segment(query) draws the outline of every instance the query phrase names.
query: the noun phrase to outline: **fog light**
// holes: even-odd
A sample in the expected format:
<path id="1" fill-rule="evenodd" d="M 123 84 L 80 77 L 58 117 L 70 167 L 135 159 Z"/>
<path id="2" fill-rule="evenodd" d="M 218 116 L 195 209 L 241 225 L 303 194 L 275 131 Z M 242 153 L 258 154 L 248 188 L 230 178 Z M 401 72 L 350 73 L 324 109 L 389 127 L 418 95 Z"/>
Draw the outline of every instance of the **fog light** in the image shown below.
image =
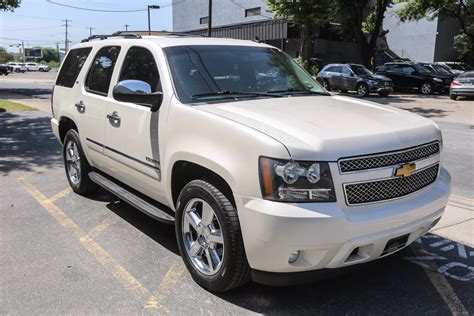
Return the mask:
<path id="1" fill-rule="evenodd" d="M 296 251 L 292 253 L 291 253 L 288 260 L 289 263 L 294 263 L 298 258 L 300 254 L 300 251 Z"/>

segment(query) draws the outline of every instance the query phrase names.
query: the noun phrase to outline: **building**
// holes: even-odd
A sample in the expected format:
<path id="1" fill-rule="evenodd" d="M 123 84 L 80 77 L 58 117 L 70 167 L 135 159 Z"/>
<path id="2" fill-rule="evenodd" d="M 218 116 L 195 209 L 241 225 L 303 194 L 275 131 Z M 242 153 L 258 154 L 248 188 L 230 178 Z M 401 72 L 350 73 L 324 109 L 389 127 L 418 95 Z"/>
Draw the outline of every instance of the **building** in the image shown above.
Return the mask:
<path id="1" fill-rule="evenodd" d="M 298 28 L 293 27 L 286 22 L 273 19 L 273 15 L 265 0 L 214 0 L 212 10 L 212 36 L 251 40 L 258 39 L 283 50 L 293 57 L 297 57 L 301 48 L 301 42 Z M 195 0 L 191 1 L 173 0 L 173 32 L 186 32 L 199 35 L 207 35 L 208 11 L 208 0 Z M 342 42 L 327 30 L 321 29 L 319 38 L 315 40 L 314 51 L 314 57 L 320 59 L 324 64 L 332 62 L 359 62 L 360 58 L 356 44 L 347 42 Z"/>
<path id="2" fill-rule="evenodd" d="M 432 20 L 425 18 L 418 21 L 401 23 L 395 12 L 406 4 L 401 2 L 391 7 L 385 15 L 384 24 L 384 28 L 389 31 L 386 36 L 388 45 L 392 51 L 403 58 L 408 58 L 414 61 L 425 62 L 448 61 L 456 60 L 456 52 L 453 47 L 454 41 L 454 37 L 459 33 L 460 27 L 456 19 L 452 18 L 436 18 Z"/>

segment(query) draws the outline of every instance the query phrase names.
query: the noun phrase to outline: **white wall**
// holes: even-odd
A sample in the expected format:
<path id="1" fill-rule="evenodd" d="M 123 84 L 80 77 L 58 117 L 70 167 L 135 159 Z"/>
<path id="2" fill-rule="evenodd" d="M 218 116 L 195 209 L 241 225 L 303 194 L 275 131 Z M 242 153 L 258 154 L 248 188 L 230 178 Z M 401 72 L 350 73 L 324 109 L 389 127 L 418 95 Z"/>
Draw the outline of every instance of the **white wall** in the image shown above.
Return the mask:
<path id="1" fill-rule="evenodd" d="M 395 5 L 386 12 L 384 22 L 384 29 L 388 30 L 387 41 L 390 49 L 402 57 L 409 58 L 415 61 L 424 62 L 433 62 L 435 54 L 435 47 L 436 41 L 438 20 L 436 18 L 432 21 L 425 19 L 415 22 L 408 22 L 402 23 L 395 14 L 395 11 L 405 5 L 403 2 Z"/>
<path id="2" fill-rule="evenodd" d="M 213 12 L 212 27 L 241 23 L 266 20 L 271 19 L 272 15 L 268 10 L 265 0 L 213 0 Z M 200 18 L 208 16 L 208 0 L 173 0 L 173 31 L 178 32 L 207 28 L 207 24 L 200 24 Z M 253 8 L 261 6 L 261 15 L 270 17 L 266 18 L 261 16 L 249 17 L 245 17 L 245 9 Z"/>

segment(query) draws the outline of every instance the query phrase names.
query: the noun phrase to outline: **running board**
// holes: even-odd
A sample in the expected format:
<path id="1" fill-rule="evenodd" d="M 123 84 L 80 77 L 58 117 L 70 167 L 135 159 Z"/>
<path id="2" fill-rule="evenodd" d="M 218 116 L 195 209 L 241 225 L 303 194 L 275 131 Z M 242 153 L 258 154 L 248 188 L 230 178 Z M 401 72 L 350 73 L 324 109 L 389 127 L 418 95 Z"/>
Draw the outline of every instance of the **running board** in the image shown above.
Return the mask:
<path id="1" fill-rule="evenodd" d="M 88 174 L 90 179 L 92 181 L 118 197 L 119 198 L 124 201 L 136 208 L 142 212 L 159 221 L 169 224 L 174 224 L 175 218 L 171 215 L 166 212 L 155 205 L 145 200 L 146 199 L 139 196 L 128 189 L 123 185 L 104 176 L 97 172 L 93 171 Z"/>

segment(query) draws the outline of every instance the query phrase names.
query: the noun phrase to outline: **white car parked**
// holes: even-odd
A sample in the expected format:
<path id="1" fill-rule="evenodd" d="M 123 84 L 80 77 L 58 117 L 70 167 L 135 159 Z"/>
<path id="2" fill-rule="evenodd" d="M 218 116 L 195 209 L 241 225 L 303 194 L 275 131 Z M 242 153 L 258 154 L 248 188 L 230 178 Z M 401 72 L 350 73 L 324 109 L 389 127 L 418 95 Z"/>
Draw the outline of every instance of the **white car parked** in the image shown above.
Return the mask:
<path id="1" fill-rule="evenodd" d="M 129 36 L 85 40 L 70 50 L 58 74 L 52 99 L 52 130 L 62 144 L 66 174 L 72 189 L 79 194 L 88 194 L 99 185 L 157 220 L 174 224 L 179 248 L 185 264 L 195 281 L 211 291 L 224 291 L 241 285 L 251 279 L 264 284 L 292 283 L 310 280 L 313 275 L 385 257 L 409 245 L 435 225 L 443 214 L 450 191 L 450 176 L 441 163 L 442 138 L 440 130 L 434 122 L 403 110 L 346 97 L 330 95 L 288 56 L 275 47 L 250 41 L 182 36 Z"/>
<path id="2" fill-rule="evenodd" d="M 6 64 L 12 67 L 13 71 L 11 72 L 21 73 L 19 72 L 24 73 L 28 70 L 24 63 L 10 62 Z"/>
<path id="3" fill-rule="evenodd" d="M 30 71 L 34 71 L 47 72 L 51 70 L 51 69 L 49 66 L 41 64 L 35 63 L 26 63 L 27 70 Z"/>

